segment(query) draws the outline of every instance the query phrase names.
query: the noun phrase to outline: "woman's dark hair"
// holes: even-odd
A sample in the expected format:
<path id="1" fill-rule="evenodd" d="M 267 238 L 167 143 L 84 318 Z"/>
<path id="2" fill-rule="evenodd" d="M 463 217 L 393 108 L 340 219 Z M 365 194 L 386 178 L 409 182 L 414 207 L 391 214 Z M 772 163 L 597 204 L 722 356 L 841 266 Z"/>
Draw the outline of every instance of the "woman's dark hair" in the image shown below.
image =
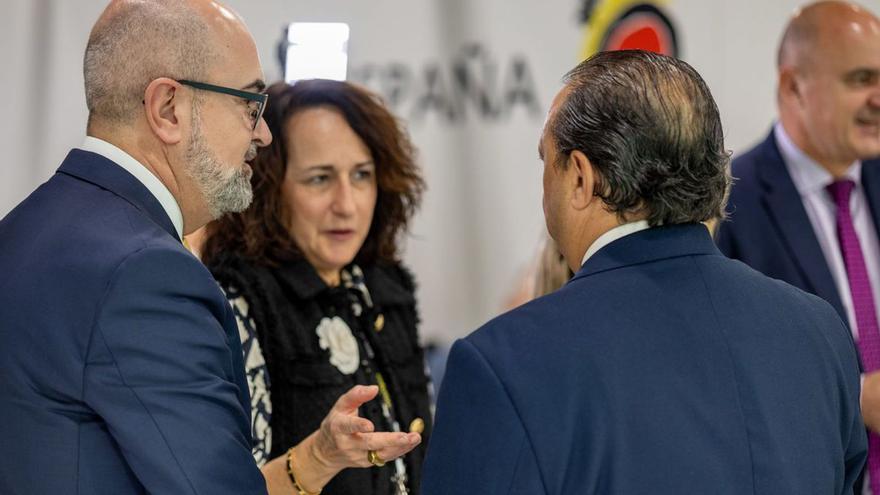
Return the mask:
<path id="1" fill-rule="evenodd" d="M 268 104 L 264 117 L 274 138 L 270 146 L 260 149 L 256 158 L 252 163 L 254 199 L 250 207 L 243 212 L 227 214 L 207 226 L 206 240 L 202 250 L 203 261 L 210 267 L 223 253 L 232 253 L 267 266 L 276 266 L 282 262 L 300 258 L 302 254 L 289 233 L 290 210 L 282 196 L 282 185 L 287 168 L 288 146 L 286 129 L 295 113 L 311 108 L 331 107 L 339 111 L 353 130 L 368 147 L 376 168 L 378 197 L 368 235 L 355 260 L 361 263 L 369 263 L 379 260 L 394 262 L 398 259 L 398 238 L 407 228 L 408 223 L 420 203 L 425 186 L 420 170 L 415 161 L 415 151 L 407 134 L 401 124 L 386 108 L 378 97 L 364 88 L 348 82 L 315 79 L 299 81 L 294 84 L 275 83 L 268 90 Z"/>

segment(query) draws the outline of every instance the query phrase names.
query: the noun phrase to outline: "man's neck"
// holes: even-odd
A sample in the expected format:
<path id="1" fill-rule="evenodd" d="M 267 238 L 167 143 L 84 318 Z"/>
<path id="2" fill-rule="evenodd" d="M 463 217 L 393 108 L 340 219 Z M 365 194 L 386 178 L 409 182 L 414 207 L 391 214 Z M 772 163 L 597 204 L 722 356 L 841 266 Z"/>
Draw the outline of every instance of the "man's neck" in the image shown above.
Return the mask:
<path id="1" fill-rule="evenodd" d="M 827 171 L 836 179 L 844 177 L 852 164 L 858 159 L 856 158 L 839 160 L 824 156 L 815 147 L 810 140 L 805 129 L 796 123 L 792 123 L 787 119 L 781 118 L 780 122 L 784 131 L 794 145 L 803 153 L 817 164 Z"/>
<path id="2" fill-rule="evenodd" d="M 200 228 L 212 220 L 207 207 L 202 200 L 191 200 L 191 198 L 201 198 L 200 193 L 185 174 L 182 166 L 176 167 L 172 166 L 173 157 L 170 156 L 166 148 L 141 146 L 142 138 L 132 137 L 127 133 L 109 132 L 97 125 L 89 125 L 87 135 L 106 141 L 124 151 L 136 160 L 164 185 L 175 199 L 183 217 L 182 234 L 186 235 Z"/>
<path id="3" fill-rule="evenodd" d="M 574 242 L 570 245 L 577 246 L 566 255 L 569 266 L 573 272 L 577 271 L 583 263 L 586 254 L 589 250 L 601 236 L 624 223 L 615 213 L 608 212 L 603 208 L 601 212 L 586 216 L 570 231 L 576 236 Z"/>
<path id="4" fill-rule="evenodd" d="M 597 252 L 609 244 L 623 237 L 649 228 L 650 226 L 646 220 L 642 219 L 637 219 L 632 221 L 621 223 L 598 236 L 588 248 L 582 258 L 581 262 L 581 266 L 591 257 Z"/>

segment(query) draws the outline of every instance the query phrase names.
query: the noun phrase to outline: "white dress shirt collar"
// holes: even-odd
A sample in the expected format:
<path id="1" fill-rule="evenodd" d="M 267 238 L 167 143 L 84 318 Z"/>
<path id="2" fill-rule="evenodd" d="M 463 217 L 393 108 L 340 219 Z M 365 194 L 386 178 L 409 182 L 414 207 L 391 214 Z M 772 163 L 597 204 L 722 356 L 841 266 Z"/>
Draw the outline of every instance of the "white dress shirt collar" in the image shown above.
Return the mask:
<path id="1" fill-rule="evenodd" d="M 83 144 L 80 149 L 98 154 L 112 161 L 127 171 L 142 183 L 158 201 L 170 219 L 180 239 L 183 239 L 183 222 L 182 213 L 176 200 L 166 186 L 142 164 L 123 150 L 108 142 L 91 136 L 86 136 Z"/>
<path id="2" fill-rule="evenodd" d="M 590 246 L 587 250 L 582 260 L 581 266 L 592 256 L 601 249 L 611 243 L 625 236 L 650 228 L 650 226 L 646 220 L 640 220 L 633 222 L 627 223 L 616 226 L 598 237 Z"/>

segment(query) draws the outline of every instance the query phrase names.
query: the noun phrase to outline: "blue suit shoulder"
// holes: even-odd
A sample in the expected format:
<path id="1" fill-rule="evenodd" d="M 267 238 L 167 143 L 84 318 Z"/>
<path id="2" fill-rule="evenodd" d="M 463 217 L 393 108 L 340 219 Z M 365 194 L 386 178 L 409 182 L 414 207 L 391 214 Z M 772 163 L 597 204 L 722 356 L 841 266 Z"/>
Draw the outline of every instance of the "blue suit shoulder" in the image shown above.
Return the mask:
<path id="1" fill-rule="evenodd" d="M 565 298 L 563 288 L 560 291 L 534 299 L 491 319 L 465 338 L 476 349 L 488 356 L 503 355 L 517 347 L 529 348 L 538 341 L 548 337 L 548 333 L 557 332 L 558 328 L 550 323 L 552 316 L 558 314 L 560 307 L 561 299 Z"/>
<path id="2" fill-rule="evenodd" d="M 69 322 L 72 330 L 88 328 L 85 317 L 94 315 L 95 311 L 82 311 L 88 307 L 96 307 L 116 269 L 132 254 L 147 248 L 182 255 L 189 255 L 180 243 L 131 203 L 112 192 L 85 181 L 58 172 L 0 222 L 0 266 L 7 275 L 6 283 L 17 287 L 17 291 L 8 291 L 0 300 L 7 307 L 27 308 L 37 301 L 50 299 L 57 302 L 53 312 Z M 193 270 L 200 266 L 197 260 L 189 256 Z M 161 271 L 165 263 L 157 263 L 156 270 Z"/>
<path id="3" fill-rule="evenodd" d="M 90 254 L 89 263 L 112 265 L 130 253 L 151 244 L 173 249 L 182 248 L 179 241 L 167 233 L 146 214 L 128 201 L 110 191 L 73 177 L 58 173 L 18 205 L 0 224 L 0 229 L 10 233 L 5 239 L 19 246 L 39 246 L 54 238 L 59 239 L 59 243 L 48 246 L 63 253 L 74 250 L 80 254 Z"/>
<path id="4" fill-rule="evenodd" d="M 435 426 L 425 462 L 421 491 L 426 495 L 470 493 L 492 493 L 512 495 L 535 495 L 547 493 L 533 437 L 544 432 L 532 430 L 522 413 L 530 402 L 524 400 L 523 385 L 506 361 L 527 348 L 522 339 L 529 335 L 530 324 L 518 324 L 524 308 L 521 307 L 494 319 L 454 345 L 450 353 L 447 372 L 440 390 Z"/>
<path id="5" fill-rule="evenodd" d="M 821 318 L 822 322 L 838 322 L 842 324 L 836 311 L 827 301 L 813 294 L 803 290 L 783 280 L 769 277 L 745 263 L 739 260 L 722 257 L 710 257 L 701 261 L 707 265 L 705 269 L 715 272 L 714 280 L 719 284 L 726 285 L 728 281 L 748 287 L 745 291 L 753 294 L 743 294 L 743 297 L 754 298 L 754 294 L 760 294 L 764 297 L 772 298 L 785 307 L 799 308 L 806 311 L 810 311 Z"/>
<path id="6" fill-rule="evenodd" d="M 0 271 L 6 275 L 0 283 L 0 335 L 5 343 L 0 350 L 0 387 L 18 399 L 0 404 L 0 432 L 5 439 L 0 454 L 10 461 L 0 469 L 0 493 L 21 485 L 40 493 L 69 493 L 77 490 L 90 493 L 264 493 L 264 483 L 251 457 L 246 406 L 248 402 L 233 319 L 221 291 L 205 267 L 181 245 L 161 207 L 143 186 L 119 169 L 101 169 L 115 175 L 113 185 L 129 195 L 128 199 L 94 182 L 59 171 L 0 222 Z M 48 458 L 53 467 L 53 477 L 33 476 L 34 469 Z M 81 170 L 115 165 L 95 162 L 79 164 Z"/>

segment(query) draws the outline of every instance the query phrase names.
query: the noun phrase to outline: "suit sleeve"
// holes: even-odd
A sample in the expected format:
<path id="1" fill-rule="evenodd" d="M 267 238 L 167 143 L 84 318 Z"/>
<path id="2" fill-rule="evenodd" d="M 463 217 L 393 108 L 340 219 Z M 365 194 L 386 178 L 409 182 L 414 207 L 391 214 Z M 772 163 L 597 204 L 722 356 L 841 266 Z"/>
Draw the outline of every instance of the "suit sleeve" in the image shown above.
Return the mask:
<path id="1" fill-rule="evenodd" d="M 832 313 L 829 319 L 833 320 L 837 327 L 843 335 L 839 344 L 845 371 L 847 375 L 847 388 L 849 392 L 849 407 L 844 410 L 849 412 L 849 429 L 843 429 L 850 435 L 844 438 L 845 458 L 845 467 L 844 494 L 853 493 L 853 488 L 861 476 L 867 460 L 868 448 L 866 429 L 861 415 L 860 402 L 861 384 L 860 367 L 851 333 L 829 305 L 828 312 Z"/>
<path id="2" fill-rule="evenodd" d="M 424 495 L 475 493 L 508 494 L 541 494 L 546 493 L 535 456 L 523 425 L 504 387 L 491 367 L 476 347 L 466 340 L 460 340 L 452 348 L 439 396 L 434 430 L 429 444 L 424 467 L 422 489 Z"/>
<path id="3" fill-rule="evenodd" d="M 844 466 L 843 494 L 852 494 L 865 466 L 868 453 L 868 444 L 865 426 L 863 422 L 860 408 L 861 378 L 857 350 L 851 333 L 834 309 L 825 301 L 811 295 L 809 297 L 816 302 L 808 307 L 813 321 L 822 328 L 839 362 L 839 375 L 835 377 L 838 394 L 841 400 L 839 408 L 840 414 L 841 447 Z"/>
<path id="4" fill-rule="evenodd" d="M 147 248 L 132 255 L 118 267 L 99 309 L 91 339 L 85 374 L 84 397 L 106 424 L 131 469 L 149 493 L 202 494 L 265 494 L 265 482 L 251 455 L 248 414 L 242 408 L 227 336 L 220 322 L 225 301 L 218 287 L 203 268 L 187 252 Z"/>

